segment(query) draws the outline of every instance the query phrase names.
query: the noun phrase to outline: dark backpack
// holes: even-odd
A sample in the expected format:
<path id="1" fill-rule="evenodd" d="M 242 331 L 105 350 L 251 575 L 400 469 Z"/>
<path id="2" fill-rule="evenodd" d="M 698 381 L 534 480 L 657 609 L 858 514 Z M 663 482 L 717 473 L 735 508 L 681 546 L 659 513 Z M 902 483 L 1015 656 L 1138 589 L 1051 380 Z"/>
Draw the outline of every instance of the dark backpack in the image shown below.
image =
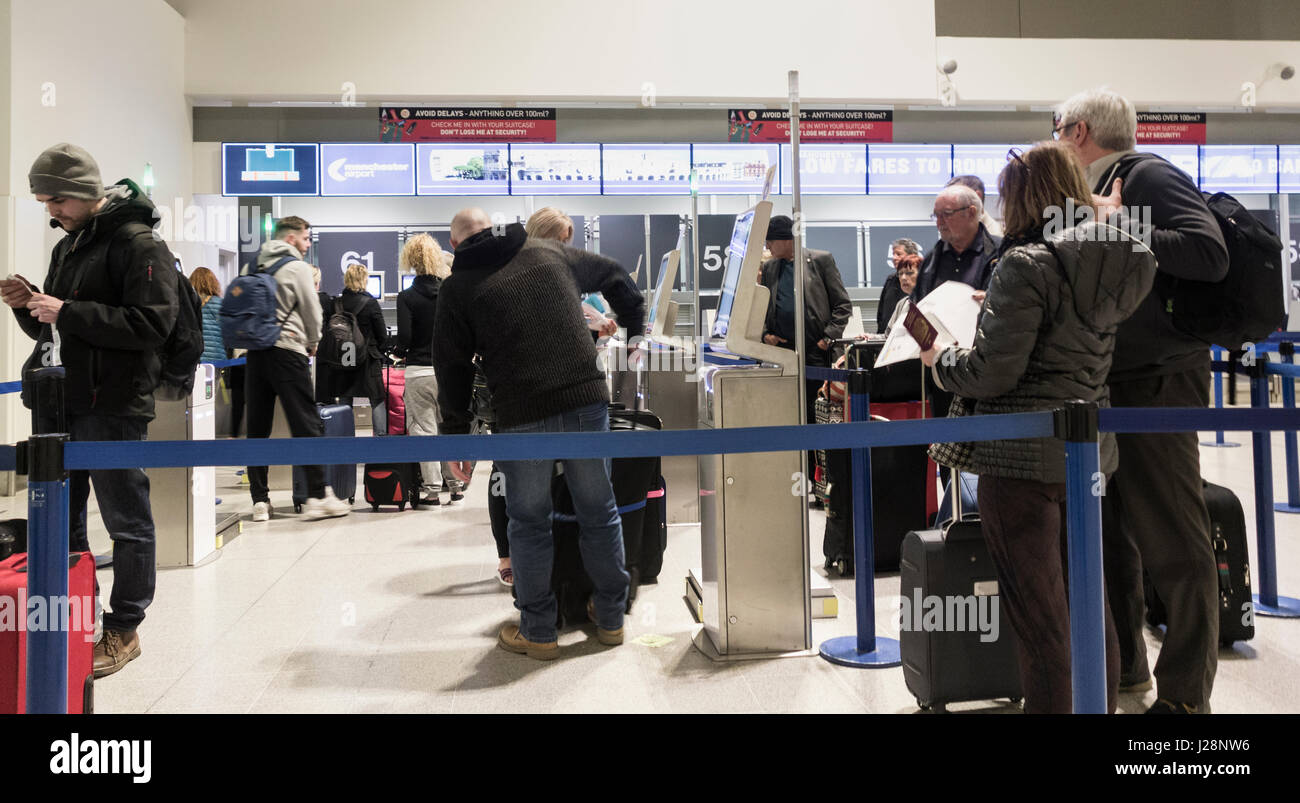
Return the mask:
<path id="1" fill-rule="evenodd" d="M 203 342 L 200 299 L 188 280 L 176 270 L 178 310 L 176 321 L 170 333 L 158 351 L 160 362 L 159 383 L 153 393 L 158 400 L 172 401 L 187 398 L 193 388 L 196 369 L 203 351 Z M 122 225 L 113 236 L 117 240 L 129 240 L 141 236 L 154 237 L 153 229 L 143 223 L 135 222 Z M 159 266 L 159 270 L 174 270 L 174 257 L 172 262 L 164 266 Z"/>
<path id="2" fill-rule="evenodd" d="M 343 308 L 342 299 L 335 299 L 333 303 L 333 312 L 326 321 L 325 330 L 320 342 L 317 357 L 322 362 L 336 367 L 351 368 L 357 367 L 364 359 L 366 340 L 361 330 L 356 315 Z"/>
<path id="3" fill-rule="evenodd" d="M 1189 280 L 1175 280 L 1171 293 L 1165 295 L 1167 309 L 1179 330 L 1205 341 L 1234 351 L 1247 348 L 1247 344 L 1261 341 L 1285 325 L 1287 314 L 1281 264 L 1282 242 L 1260 220 L 1231 195 L 1221 193 L 1202 193 L 1210 210 L 1218 223 L 1228 250 L 1229 264 L 1227 276 L 1220 282 L 1201 282 Z"/>
<path id="4" fill-rule="evenodd" d="M 1228 273 L 1218 283 L 1175 278 L 1165 273 L 1158 274 L 1155 288 L 1178 330 L 1197 339 L 1232 350 L 1241 350 L 1247 344 L 1263 340 L 1285 325 L 1287 315 L 1281 263 L 1282 244 L 1279 238 L 1233 196 L 1221 193 L 1201 193 L 1221 232 L 1228 252 Z M 1119 177 L 1125 177 L 1134 165 L 1145 159 L 1161 158 L 1150 153 L 1126 158 L 1116 165 Z M 1108 190 L 1111 182 L 1108 178 L 1102 188 L 1103 193 Z"/>
<path id="5" fill-rule="evenodd" d="M 284 321 L 297 305 L 297 300 L 283 320 L 277 317 L 278 308 L 274 275 L 281 267 L 296 259 L 291 256 L 285 256 L 266 268 L 236 277 L 228 286 L 222 302 L 221 323 L 224 344 L 227 348 L 261 350 L 272 348 L 279 338 Z"/>

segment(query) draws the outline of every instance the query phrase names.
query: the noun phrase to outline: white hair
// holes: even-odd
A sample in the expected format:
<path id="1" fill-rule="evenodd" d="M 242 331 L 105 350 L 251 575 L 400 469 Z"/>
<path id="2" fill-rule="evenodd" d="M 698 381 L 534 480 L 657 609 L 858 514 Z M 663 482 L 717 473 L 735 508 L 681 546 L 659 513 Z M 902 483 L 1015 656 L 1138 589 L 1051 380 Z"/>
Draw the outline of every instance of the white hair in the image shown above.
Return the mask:
<path id="1" fill-rule="evenodd" d="M 954 198 L 961 202 L 964 206 L 975 206 L 977 210 L 977 216 L 983 214 L 983 203 L 980 199 L 978 194 L 972 189 L 963 185 L 952 185 L 943 189 L 936 198 L 950 197 Z"/>
<path id="2" fill-rule="evenodd" d="M 1132 150 L 1136 144 L 1136 109 L 1126 98 L 1108 89 L 1098 88 L 1075 94 L 1057 106 L 1058 127 L 1080 122 L 1086 122 L 1092 137 L 1099 147 L 1113 151 Z"/>

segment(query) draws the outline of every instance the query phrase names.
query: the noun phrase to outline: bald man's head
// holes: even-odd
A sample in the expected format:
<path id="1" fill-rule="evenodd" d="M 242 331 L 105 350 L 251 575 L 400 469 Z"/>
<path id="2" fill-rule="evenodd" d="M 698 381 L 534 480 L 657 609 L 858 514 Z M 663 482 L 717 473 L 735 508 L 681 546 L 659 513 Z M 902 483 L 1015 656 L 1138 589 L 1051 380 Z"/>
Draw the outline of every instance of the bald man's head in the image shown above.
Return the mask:
<path id="1" fill-rule="evenodd" d="M 450 238 L 453 249 L 466 240 L 485 229 L 491 228 L 493 224 L 489 216 L 483 209 L 476 207 L 462 209 L 453 219 L 451 225 Z"/>

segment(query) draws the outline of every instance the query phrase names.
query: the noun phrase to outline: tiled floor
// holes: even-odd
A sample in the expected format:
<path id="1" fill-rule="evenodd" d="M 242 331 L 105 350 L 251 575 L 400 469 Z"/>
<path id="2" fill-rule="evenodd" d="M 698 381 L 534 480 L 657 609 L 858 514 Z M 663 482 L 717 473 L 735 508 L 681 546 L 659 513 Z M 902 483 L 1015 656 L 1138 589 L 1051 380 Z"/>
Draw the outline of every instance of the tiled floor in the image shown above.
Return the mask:
<path id="1" fill-rule="evenodd" d="M 476 483 L 463 503 L 441 508 L 373 513 L 360 503 L 349 518 L 307 523 L 292 514 L 287 491 L 272 494 L 278 511 L 270 523 L 252 524 L 247 493 L 231 469 L 218 475 L 222 503 L 244 512 L 243 531 L 202 567 L 159 571 L 156 598 L 140 631 L 143 654 L 123 671 L 96 683 L 97 712 L 917 712 L 899 669 L 857 670 L 835 666 L 815 657 L 713 664 L 691 645 L 697 628 L 682 599 L 683 579 L 701 553 L 697 527 L 673 526 L 660 584 L 643 588 L 627 627 L 629 641 L 619 648 L 601 647 L 587 628 L 561 634 L 562 660 L 543 664 L 496 648 L 496 629 L 515 614 L 509 593 L 495 581 L 495 554 L 487 522 L 485 483 Z M 1212 708 L 1217 712 L 1300 712 L 1300 621 L 1259 618 L 1256 639 L 1222 652 Z M 1246 509 L 1254 568 L 1254 503 L 1249 435 L 1229 433 L 1243 448 L 1202 449 L 1203 475 L 1236 491 Z M 1278 588 L 1300 597 L 1300 517 L 1277 515 Z M 834 579 L 842 616 L 813 622 L 814 643 L 854 632 L 854 582 Z M 897 636 L 898 576 L 879 575 L 875 589 L 878 633 Z M 1274 437 L 1275 495 L 1285 498 L 1281 435 Z M 1152 692 L 1122 698 L 1123 711 L 1139 712 L 1155 698 Z M 1013 706 L 992 702 L 953 706 L 958 711 L 1010 712 Z M 0 515 L 22 515 L 24 499 L 0 498 Z M 822 514 L 812 514 L 812 555 L 820 557 Z M 107 551 L 108 539 L 92 515 L 95 551 Z M 672 639 L 664 646 L 646 647 L 636 637 L 654 634 Z M 1159 647 L 1159 634 L 1147 632 L 1153 662 Z"/>

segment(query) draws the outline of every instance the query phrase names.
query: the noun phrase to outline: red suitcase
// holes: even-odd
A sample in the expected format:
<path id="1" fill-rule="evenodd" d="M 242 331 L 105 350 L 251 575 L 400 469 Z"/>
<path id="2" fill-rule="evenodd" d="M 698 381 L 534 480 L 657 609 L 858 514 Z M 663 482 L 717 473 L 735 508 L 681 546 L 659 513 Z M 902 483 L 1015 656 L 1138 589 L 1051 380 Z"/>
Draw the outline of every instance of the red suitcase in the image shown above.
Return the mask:
<path id="1" fill-rule="evenodd" d="M 26 704 L 26 647 L 27 553 L 20 553 L 0 562 L 0 714 L 24 713 Z M 93 661 L 95 617 L 94 558 L 90 551 L 69 555 L 68 639 L 68 713 L 93 713 Z"/>

